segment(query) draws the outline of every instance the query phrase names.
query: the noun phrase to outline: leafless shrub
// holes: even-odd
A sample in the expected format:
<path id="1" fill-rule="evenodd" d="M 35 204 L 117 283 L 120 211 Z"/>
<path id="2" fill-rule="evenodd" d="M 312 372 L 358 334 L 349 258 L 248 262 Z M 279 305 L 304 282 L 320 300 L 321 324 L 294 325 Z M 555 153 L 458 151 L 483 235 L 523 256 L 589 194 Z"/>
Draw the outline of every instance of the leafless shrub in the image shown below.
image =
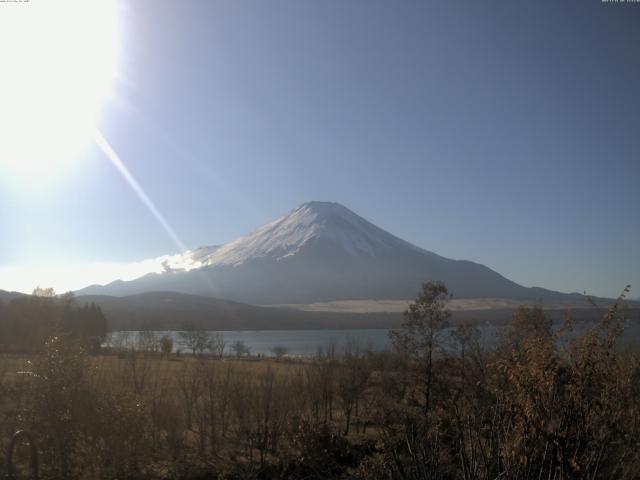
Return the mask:
<path id="1" fill-rule="evenodd" d="M 275 345 L 277 346 L 273 346 L 270 350 L 273 355 L 279 360 L 281 359 L 288 354 L 288 348 L 284 346 L 280 345 Z"/>
<path id="2" fill-rule="evenodd" d="M 248 356 L 250 353 L 250 349 L 243 340 L 238 340 L 233 343 L 231 347 L 237 357 L 239 357 Z"/>

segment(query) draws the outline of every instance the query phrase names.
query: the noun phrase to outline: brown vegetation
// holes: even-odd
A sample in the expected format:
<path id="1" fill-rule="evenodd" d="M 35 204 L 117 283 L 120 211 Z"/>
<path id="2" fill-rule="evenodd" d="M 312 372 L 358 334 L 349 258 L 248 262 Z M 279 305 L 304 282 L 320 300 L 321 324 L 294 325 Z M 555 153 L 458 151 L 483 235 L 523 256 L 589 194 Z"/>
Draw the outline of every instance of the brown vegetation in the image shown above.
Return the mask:
<path id="1" fill-rule="evenodd" d="M 89 355 L 81 339 L 70 334 L 50 337 L 39 355 L 0 357 L 0 421 L 4 443 L 17 428 L 30 429 L 39 448 L 42 477 L 71 479 L 184 478 L 403 479 L 636 478 L 640 463 L 640 368 L 637 352 L 619 348 L 617 343 L 624 315 L 619 303 L 579 338 L 568 337 L 571 321 L 555 332 L 541 308 L 520 308 L 497 348 L 483 349 L 474 325 L 458 326 L 455 336 L 457 355 L 443 353 L 439 333 L 446 322 L 446 287 L 429 283 L 405 316 L 406 324 L 393 335 L 395 350 L 376 353 L 352 341 L 339 353 L 332 345 L 320 350 L 314 359 L 294 359 L 283 356 L 277 361 L 250 358 L 222 359 L 217 355 L 172 357 L 165 346 L 156 353 L 121 347 L 118 355 Z"/>

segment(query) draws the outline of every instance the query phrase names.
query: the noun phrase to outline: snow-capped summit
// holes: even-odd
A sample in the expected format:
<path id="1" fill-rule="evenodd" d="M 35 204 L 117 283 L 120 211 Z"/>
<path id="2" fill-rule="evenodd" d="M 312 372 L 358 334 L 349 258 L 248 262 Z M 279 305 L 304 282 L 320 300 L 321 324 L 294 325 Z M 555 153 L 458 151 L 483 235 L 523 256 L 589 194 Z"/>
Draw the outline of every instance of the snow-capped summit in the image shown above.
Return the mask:
<path id="1" fill-rule="evenodd" d="M 411 246 L 409 244 L 374 225 L 342 205 L 334 202 L 324 202 L 312 201 L 302 205 L 285 216 L 269 225 L 280 232 L 280 237 L 287 237 L 287 242 L 297 246 L 293 254 L 308 241 L 315 238 L 321 238 L 333 242 L 338 245 L 348 253 L 373 256 L 378 252 L 400 246 Z"/>
<path id="2" fill-rule="evenodd" d="M 373 257 L 380 253 L 402 246 L 416 248 L 367 221 L 339 203 L 312 201 L 301 205 L 284 216 L 261 227 L 249 234 L 222 246 L 204 247 L 178 255 L 162 257 L 158 259 L 163 265 L 166 271 L 191 270 L 195 268 L 219 266 L 237 266 L 256 259 L 266 259 L 281 260 L 298 253 L 312 242 L 331 242 L 342 249 L 345 253 L 353 255 L 365 255 Z"/>
<path id="3" fill-rule="evenodd" d="M 203 247 L 176 255 L 163 256 L 151 262 L 158 266 L 153 273 L 131 281 L 118 281 L 103 287 L 93 286 L 78 292 L 85 294 L 125 295 L 160 290 L 214 296 L 251 303 L 302 303 L 348 299 L 412 299 L 424 281 L 443 280 L 457 297 L 477 297 L 535 299 L 561 294 L 540 289 L 522 287 L 483 265 L 467 261 L 448 259 L 413 245 L 374 225 L 338 203 L 313 201 L 301 205 L 287 214 L 238 239 L 221 246 Z"/>

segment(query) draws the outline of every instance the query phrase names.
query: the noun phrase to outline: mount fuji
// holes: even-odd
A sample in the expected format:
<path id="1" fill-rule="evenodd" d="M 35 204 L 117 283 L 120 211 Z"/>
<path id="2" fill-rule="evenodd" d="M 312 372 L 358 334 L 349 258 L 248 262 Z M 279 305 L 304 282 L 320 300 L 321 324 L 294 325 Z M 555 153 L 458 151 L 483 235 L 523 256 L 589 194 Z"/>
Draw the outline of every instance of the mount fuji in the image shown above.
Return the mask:
<path id="1" fill-rule="evenodd" d="M 158 271 L 130 281 L 119 280 L 103 286 L 94 285 L 78 291 L 79 295 L 100 295 L 123 296 L 153 291 L 171 291 L 196 295 L 202 295 L 255 304 L 292 304 L 354 299 L 413 299 L 423 283 L 429 280 L 443 280 L 456 298 L 503 298 L 529 300 L 578 298 L 579 294 L 565 294 L 535 287 L 523 287 L 485 266 L 471 261 L 449 259 L 411 244 L 374 225 L 338 203 L 309 201 L 284 216 L 236 240 L 221 246 L 204 247 L 176 255 L 157 258 Z"/>

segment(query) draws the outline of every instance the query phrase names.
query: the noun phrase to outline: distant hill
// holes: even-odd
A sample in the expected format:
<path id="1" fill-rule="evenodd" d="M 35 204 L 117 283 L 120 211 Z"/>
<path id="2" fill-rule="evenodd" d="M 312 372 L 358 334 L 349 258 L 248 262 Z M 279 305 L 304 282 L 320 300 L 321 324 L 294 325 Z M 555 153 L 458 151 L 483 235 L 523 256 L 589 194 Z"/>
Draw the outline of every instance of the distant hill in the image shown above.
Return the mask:
<path id="1" fill-rule="evenodd" d="M 358 314 L 327 312 L 307 312 L 299 310 L 282 308 L 261 307 L 207 297 L 170 292 L 151 292 L 125 297 L 115 297 L 95 295 L 76 297 L 79 303 L 94 303 L 101 307 L 106 316 L 110 330 L 137 330 L 142 329 L 165 330 L 177 330 L 193 327 L 211 330 L 267 330 L 312 329 L 385 328 L 397 326 L 402 315 L 398 313 L 372 313 Z"/>
<path id="2" fill-rule="evenodd" d="M 151 292 L 125 297 L 95 296 L 78 296 L 77 301 L 81 303 L 94 303 L 101 307 L 107 318 L 110 330 L 138 330 L 142 329 L 165 330 L 179 330 L 191 327 L 213 330 L 269 330 L 393 328 L 402 322 L 402 313 L 380 311 L 371 313 L 318 311 L 307 311 L 291 308 L 260 307 L 203 296 L 197 296 L 172 292 Z M 473 321 L 483 323 L 502 324 L 510 321 L 517 304 L 495 308 L 474 308 L 452 310 L 452 325 L 462 321 Z M 562 320 L 567 312 L 579 321 L 597 320 L 604 312 L 605 308 L 560 308 L 556 306 L 545 311 L 556 321 Z M 629 313 L 628 318 L 640 319 L 637 303 Z"/>
<path id="3" fill-rule="evenodd" d="M 204 296 L 198 296 L 173 292 L 151 292 L 125 297 L 116 297 L 95 295 L 79 296 L 75 300 L 80 304 L 96 303 L 103 310 L 110 330 L 179 330 L 192 327 L 210 330 L 271 330 L 395 328 L 403 321 L 401 309 L 394 301 L 384 308 L 378 303 L 378 310 L 365 314 L 362 310 L 371 310 L 371 306 L 350 302 L 344 304 L 326 305 L 266 307 L 256 306 Z M 473 321 L 483 323 L 501 324 L 509 322 L 518 302 L 489 302 L 481 301 L 457 302 L 451 304 L 453 326 L 460 321 Z M 579 321 L 597 320 L 605 310 L 601 308 L 580 308 L 570 304 L 563 308 L 560 304 L 553 304 L 546 311 L 554 320 L 561 320 L 567 312 Z M 640 321 L 640 303 L 628 302 L 629 311 L 627 318 Z M 24 294 L 0 290 L 0 299 L 4 302 L 29 296 Z M 334 311 L 317 310 L 326 308 L 335 309 Z"/>
<path id="4" fill-rule="evenodd" d="M 27 296 L 28 295 L 22 293 L 16 292 L 12 292 L 1 290 L 0 291 L 0 301 L 2 301 L 6 302 L 11 300 L 15 298 L 18 298 Z"/>
<path id="5" fill-rule="evenodd" d="M 117 281 L 104 286 L 93 286 L 80 290 L 78 294 L 124 296 L 153 291 L 169 291 L 223 298 L 250 304 L 296 304 L 357 299 L 414 299 L 422 283 L 429 280 L 443 280 L 455 298 L 498 298 L 528 300 L 584 300 L 581 294 L 565 294 L 544 289 L 523 287 L 485 266 L 471 261 L 449 259 L 413 245 L 379 228 L 340 204 L 325 202 L 308 202 L 283 217 L 259 228 L 252 233 L 222 246 L 205 247 L 177 255 L 157 258 L 157 271 L 131 281 Z"/>

